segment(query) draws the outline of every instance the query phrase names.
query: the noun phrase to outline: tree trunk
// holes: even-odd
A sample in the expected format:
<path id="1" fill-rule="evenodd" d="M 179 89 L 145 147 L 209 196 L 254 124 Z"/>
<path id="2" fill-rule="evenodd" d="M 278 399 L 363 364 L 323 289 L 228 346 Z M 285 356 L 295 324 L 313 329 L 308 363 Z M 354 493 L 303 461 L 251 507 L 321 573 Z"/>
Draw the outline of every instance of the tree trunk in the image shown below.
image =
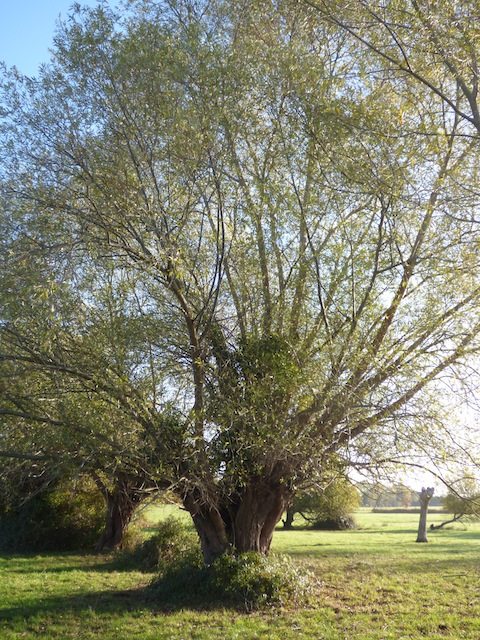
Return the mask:
<path id="1" fill-rule="evenodd" d="M 204 504 L 204 503 L 194 491 L 185 495 L 183 500 L 185 509 L 189 512 L 192 517 L 194 525 L 199 537 L 202 551 L 203 559 L 206 564 L 211 564 L 215 558 L 226 552 L 229 548 L 229 541 L 226 528 L 226 524 L 220 513 L 218 508 Z"/>
<path id="2" fill-rule="evenodd" d="M 232 540 L 233 545 L 240 553 L 253 550 L 268 555 L 275 527 L 280 520 L 290 500 L 290 495 L 287 495 L 282 485 L 267 486 L 251 486 L 246 489 L 239 504 L 233 521 Z"/>
<path id="3" fill-rule="evenodd" d="M 285 519 L 281 522 L 283 522 L 283 527 L 288 530 L 292 529 L 295 513 L 296 513 L 294 508 L 292 507 L 288 507 L 285 514 Z"/>
<path id="4" fill-rule="evenodd" d="M 427 527 L 427 519 L 428 507 L 431 499 L 434 493 L 434 488 L 423 488 L 419 495 L 420 499 L 420 517 L 417 538 L 416 542 L 428 542 L 426 533 Z"/>
<path id="5" fill-rule="evenodd" d="M 267 555 L 270 549 L 275 527 L 280 520 L 291 499 L 291 493 L 286 489 L 284 484 L 263 482 L 259 481 L 244 489 L 241 495 L 226 497 L 224 505 L 215 507 L 204 505 L 192 494 L 184 497 L 184 506 L 190 513 L 200 539 L 204 561 L 208 565 L 217 557 L 228 551 L 239 553 L 254 551 Z"/>
<path id="6" fill-rule="evenodd" d="M 122 475 L 117 481 L 116 485 L 112 491 L 102 490 L 106 501 L 106 520 L 104 529 L 97 542 L 95 548 L 95 552 L 106 552 L 117 548 L 121 548 L 124 535 L 128 527 L 137 508 L 143 497 L 143 492 L 139 490 L 138 483 L 134 482 L 126 476 Z"/>

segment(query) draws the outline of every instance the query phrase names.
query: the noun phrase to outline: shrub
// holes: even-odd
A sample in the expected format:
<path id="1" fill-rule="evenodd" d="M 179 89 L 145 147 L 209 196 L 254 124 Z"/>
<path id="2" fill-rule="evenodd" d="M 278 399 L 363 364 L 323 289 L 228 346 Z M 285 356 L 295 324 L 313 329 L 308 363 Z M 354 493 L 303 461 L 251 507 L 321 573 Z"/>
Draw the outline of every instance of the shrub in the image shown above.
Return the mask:
<path id="1" fill-rule="evenodd" d="M 355 529 L 357 525 L 354 518 L 350 515 L 345 515 L 335 518 L 331 518 L 321 519 L 316 521 L 312 524 L 312 528 L 319 530 L 342 530 Z"/>
<path id="2" fill-rule="evenodd" d="M 441 500 L 443 508 L 449 513 L 462 517 L 466 517 L 470 519 L 475 519 L 479 517 L 480 513 L 480 493 L 479 488 L 476 482 L 463 480 L 454 483 L 455 489 L 448 492 Z"/>
<path id="3" fill-rule="evenodd" d="M 24 503 L 12 509 L 0 520 L 0 548 L 9 551 L 65 551 L 92 548 L 104 524 L 104 500 L 92 481 L 87 478 L 81 478 L 77 481 L 62 480 L 52 487 L 27 499 Z"/>
<path id="4" fill-rule="evenodd" d="M 305 492 L 301 492 L 296 496 L 292 505 L 287 512 L 287 518 L 284 522 L 285 528 L 290 528 L 293 521 L 294 514 L 298 512 L 315 528 L 330 529 L 340 529 L 355 528 L 354 518 L 350 515 L 360 505 L 360 493 L 344 476 L 337 476 L 328 485 L 321 490 Z"/>
<path id="5" fill-rule="evenodd" d="M 227 554 L 217 558 L 211 566 L 192 565 L 176 563 L 151 585 L 153 596 L 167 605 L 180 606 L 229 606 L 247 611 L 284 606 L 302 601 L 306 602 L 313 591 L 314 580 L 312 575 L 296 567 L 288 557 L 282 556 L 265 557 L 255 551 L 237 555 Z"/>
<path id="6" fill-rule="evenodd" d="M 165 574 L 177 572 L 188 566 L 193 567 L 200 567 L 202 563 L 201 553 L 197 535 L 193 532 L 188 530 L 184 523 L 173 516 L 159 523 L 157 533 L 153 536 L 120 553 L 119 558 L 119 563 L 133 566 L 147 572 L 156 570 L 162 578 Z"/>
<path id="7" fill-rule="evenodd" d="M 182 521 L 171 517 L 159 524 L 158 533 L 128 552 L 122 552 L 123 561 L 147 571 L 157 571 L 158 575 L 153 581 L 150 588 L 152 597 L 166 605 L 176 606 L 213 605 L 240 607 L 248 611 L 274 606 L 281 606 L 307 599 L 314 583 L 312 575 L 296 567 L 288 557 L 275 555 L 267 557 L 255 552 L 240 554 L 225 554 L 218 558 L 209 566 L 203 565 L 199 542 L 196 534 L 188 529 Z"/>
<path id="8" fill-rule="evenodd" d="M 223 594 L 223 599 L 234 605 L 240 605 L 248 611 L 274 606 L 284 606 L 298 601 L 302 599 L 307 599 L 313 584 L 313 579 L 311 575 L 299 570 L 287 556 L 278 556 L 274 555 L 267 557 L 254 551 L 238 555 L 223 555 L 214 562 L 211 568 L 211 582 L 216 594 Z"/>

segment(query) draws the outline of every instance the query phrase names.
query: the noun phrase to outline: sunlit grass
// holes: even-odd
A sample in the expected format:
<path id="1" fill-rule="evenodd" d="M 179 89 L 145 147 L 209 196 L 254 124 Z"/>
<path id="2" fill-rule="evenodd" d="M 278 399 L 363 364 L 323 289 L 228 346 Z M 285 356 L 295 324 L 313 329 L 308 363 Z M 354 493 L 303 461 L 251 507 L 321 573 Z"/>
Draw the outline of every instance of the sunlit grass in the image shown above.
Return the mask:
<path id="1" fill-rule="evenodd" d="M 153 576 L 130 570 L 121 571 L 111 558 L 91 555 L 57 554 L 22 556 L 0 556 L 0 638 L 86 639 L 101 637 L 105 640 L 125 638 L 144 639 L 270 639 L 299 638 L 392 640 L 425 638 L 480 639 L 480 525 L 471 523 L 429 533 L 429 544 L 416 544 L 417 514 L 374 514 L 361 512 L 356 516 L 361 530 L 337 532 L 303 530 L 277 531 L 274 540 L 274 552 L 288 553 L 315 573 L 319 583 L 315 600 L 311 607 L 245 615 L 229 610 L 168 610 L 150 597 L 145 588 Z M 156 521 L 172 512 L 173 507 L 154 507 L 145 513 L 147 530 L 154 530 Z M 444 516 L 433 513 L 428 522 L 440 522 Z"/>

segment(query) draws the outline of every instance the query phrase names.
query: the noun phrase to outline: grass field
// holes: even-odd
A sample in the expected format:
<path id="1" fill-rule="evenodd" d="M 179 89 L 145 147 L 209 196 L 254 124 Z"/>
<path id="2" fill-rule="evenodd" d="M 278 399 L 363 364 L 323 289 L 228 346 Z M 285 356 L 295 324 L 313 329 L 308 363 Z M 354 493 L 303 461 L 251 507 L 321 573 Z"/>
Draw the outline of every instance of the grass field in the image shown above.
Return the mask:
<path id="1" fill-rule="evenodd" d="M 290 638 L 336 640 L 359 639 L 391 640 L 427 638 L 459 640 L 480 639 L 480 524 L 461 525 L 429 533 L 429 544 L 415 544 L 418 514 L 376 514 L 361 512 L 356 516 L 361 530 L 340 532 L 318 532 L 299 529 L 275 532 L 274 551 L 289 554 L 312 571 L 319 581 L 313 604 L 302 609 L 243 614 L 227 609 L 199 610 L 186 609 L 168 610 L 149 596 L 145 589 L 153 575 L 129 570 L 121 571 L 111 557 L 71 554 L 0 556 L 0 638 L 87 639 L 178 639 L 219 640 L 239 638 L 246 640 L 257 638 L 283 640 Z M 155 508 L 148 513 L 149 529 L 171 509 Z M 428 522 L 441 522 L 443 515 L 432 514 Z"/>

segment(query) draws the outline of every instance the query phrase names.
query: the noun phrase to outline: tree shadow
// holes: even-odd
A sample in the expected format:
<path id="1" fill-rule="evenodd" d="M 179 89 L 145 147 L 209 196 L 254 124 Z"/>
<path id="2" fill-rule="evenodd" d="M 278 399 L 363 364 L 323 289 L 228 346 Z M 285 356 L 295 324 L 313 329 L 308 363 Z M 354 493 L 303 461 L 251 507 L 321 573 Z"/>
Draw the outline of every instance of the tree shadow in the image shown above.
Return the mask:
<path id="1" fill-rule="evenodd" d="M 208 568 L 185 565 L 161 578 L 158 573 L 148 571 L 142 572 L 138 566 L 126 566 L 115 557 L 104 559 L 96 554 L 71 554 L 71 563 L 64 554 L 59 554 L 58 558 L 67 562 L 60 565 L 52 565 L 58 554 L 45 554 L 41 556 L 33 554 L 0 554 L 0 560 L 4 561 L 4 569 L 6 573 L 35 576 L 44 573 L 52 575 L 60 575 L 72 572 L 84 572 L 92 575 L 96 573 L 117 574 L 121 571 L 145 575 L 138 587 L 124 589 L 118 588 L 90 590 L 86 587 L 80 592 L 46 595 L 36 591 L 26 600 L 19 599 L 18 603 L 3 606 L 0 598 L 0 622 L 13 624 L 17 621 L 38 616 L 47 617 L 51 614 L 65 614 L 69 612 L 92 612 L 97 614 L 131 612 L 148 610 L 156 614 L 167 615 L 185 609 L 201 612 L 224 610 L 240 611 L 243 604 L 226 598 L 220 591 L 214 592 L 207 576 Z M 7 565 L 11 559 L 12 566 Z"/>
<path id="2" fill-rule="evenodd" d="M 100 591 L 60 596 L 51 596 L 41 597 L 28 603 L 23 602 L 17 606 L 4 607 L 0 611 L 0 620 L 4 622 L 34 617 L 39 615 L 44 616 L 55 613 L 70 611 L 78 611 L 87 610 L 99 613 L 130 611 L 142 608 L 149 608 L 149 604 L 145 589 L 130 589 L 132 590 L 108 591 Z M 153 609 L 153 603 L 150 604 Z"/>
<path id="3" fill-rule="evenodd" d="M 7 562 L 7 569 L 10 573 L 30 575 L 47 571 L 51 574 L 61 574 L 73 571 L 96 573 L 126 572 L 137 571 L 144 573 L 151 573 L 136 566 L 126 560 L 120 555 L 110 555 L 106 556 L 92 552 L 78 553 L 73 552 L 70 554 L 63 553 L 53 554 L 46 552 L 40 556 L 35 553 L 0 553 L 0 560 Z M 40 562 L 43 558 L 46 562 L 51 559 L 57 556 L 61 559 L 70 557 L 76 560 L 80 557 L 86 560 L 85 564 L 81 564 L 77 562 L 67 563 L 61 565 L 44 567 L 46 566 Z M 38 562 L 38 567 L 32 566 Z"/>
<path id="4" fill-rule="evenodd" d="M 39 616 L 47 618 L 51 615 L 72 613 L 91 612 L 95 614 L 122 614 L 126 612 L 145 611 L 161 615 L 167 615 L 186 609 L 201 612 L 234 609 L 223 603 L 214 600 L 210 602 L 200 599 L 191 593 L 185 592 L 184 597 L 180 598 L 177 593 L 175 600 L 162 601 L 149 586 L 136 588 L 120 590 L 103 590 L 57 596 L 43 596 L 29 602 L 0 608 L 0 623 L 12 624 L 19 620 L 34 618 Z"/>

